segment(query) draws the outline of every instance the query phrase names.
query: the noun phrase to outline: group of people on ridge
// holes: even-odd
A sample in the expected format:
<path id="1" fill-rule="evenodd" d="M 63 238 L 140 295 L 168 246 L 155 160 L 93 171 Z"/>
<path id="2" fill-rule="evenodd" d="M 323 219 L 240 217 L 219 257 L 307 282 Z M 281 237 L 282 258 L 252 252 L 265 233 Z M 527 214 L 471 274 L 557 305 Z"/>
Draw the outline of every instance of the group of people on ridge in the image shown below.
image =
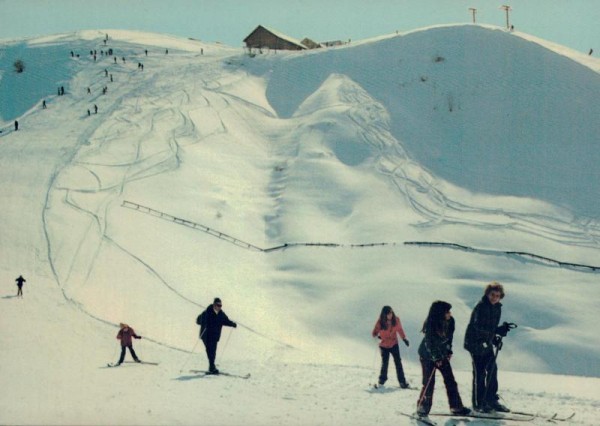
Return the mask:
<path id="1" fill-rule="evenodd" d="M 500 301 L 505 295 L 503 286 L 495 281 L 486 286 L 483 296 L 473 310 L 465 333 L 464 348 L 471 354 L 473 369 L 472 406 L 475 411 L 487 413 L 492 411 L 509 412 L 508 408 L 499 402 L 496 356 L 502 344 L 502 339 L 516 325 L 505 322 L 499 326 L 502 306 Z M 451 413 L 458 415 L 467 415 L 472 411 L 463 405 L 450 362 L 453 354 L 452 345 L 455 328 L 455 322 L 451 312 L 452 305 L 444 301 L 434 301 L 430 308 L 421 330 L 424 335 L 418 350 L 422 371 L 422 387 L 417 404 L 417 416 L 427 416 L 431 410 L 435 383 L 435 374 L 438 369 L 444 381 Z M 384 306 L 372 332 L 373 337 L 381 339 L 379 345 L 382 362 L 378 381 L 381 386 L 387 381 L 387 374 L 390 354 L 394 360 L 397 378 L 401 388 L 409 387 L 404 374 L 400 355 L 398 335 L 408 348 L 409 343 L 399 318 L 390 306 Z"/>

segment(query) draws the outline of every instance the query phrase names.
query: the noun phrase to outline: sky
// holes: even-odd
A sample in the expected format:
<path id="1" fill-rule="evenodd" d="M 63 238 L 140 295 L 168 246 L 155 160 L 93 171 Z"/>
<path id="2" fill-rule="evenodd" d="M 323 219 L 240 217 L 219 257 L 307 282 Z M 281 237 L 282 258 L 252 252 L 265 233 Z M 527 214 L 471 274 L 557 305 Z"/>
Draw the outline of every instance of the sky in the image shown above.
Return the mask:
<path id="1" fill-rule="evenodd" d="M 68 32 L 83 29 L 119 29 L 140 30 L 195 38 L 207 41 L 217 41 L 233 46 L 241 46 L 244 38 L 259 24 L 272 28 L 298 39 L 308 37 L 316 41 L 365 39 L 399 31 L 403 32 L 433 25 L 471 22 L 472 15 L 468 8 L 475 8 L 477 23 L 505 26 L 507 14 L 500 8 L 503 4 L 511 7 L 510 22 L 516 29 L 586 53 L 591 47 L 600 52 L 600 1 L 595 0 L 491 0 L 377 0 L 369 2 L 362 0 L 292 0 L 283 2 L 279 0 L 174 0 L 167 2 L 160 0 L 105 0 L 101 1 L 79 0 L 0 0 L 0 39 L 7 39 Z"/>

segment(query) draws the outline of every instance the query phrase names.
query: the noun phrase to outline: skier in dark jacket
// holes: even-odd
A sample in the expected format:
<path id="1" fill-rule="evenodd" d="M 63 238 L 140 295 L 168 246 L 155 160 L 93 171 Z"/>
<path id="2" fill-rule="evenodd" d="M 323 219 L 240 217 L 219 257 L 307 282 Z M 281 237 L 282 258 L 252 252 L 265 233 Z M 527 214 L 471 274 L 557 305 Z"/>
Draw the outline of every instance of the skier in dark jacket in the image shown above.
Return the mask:
<path id="1" fill-rule="evenodd" d="M 470 413 L 470 409 L 464 408 L 450 362 L 452 355 L 452 344 L 455 325 L 450 311 L 452 307 L 449 303 L 442 301 L 436 301 L 431 306 L 422 330 L 424 337 L 418 349 L 423 374 L 422 381 L 423 387 L 421 391 L 417 406 L 417 415 L 422 416 L 427 416 L 431 410 L 435 383 L 435 374 L 438 369 L 442 375 L 446 389 L 449 404 L 452 414 L 461 415 L 466 415 Z"/>
<path id="2" fill-rule="evenodd" d="M 23 297 L 22 289 L 23 285 L 23 283 L 27 281 L 21 275 L 15 280 L 18 288 L 17 297 Z"/>
<path id="3" fill-rule="evenodd" d="M 499 342 L 497 335 L 505 337 L 509 329 L 509 325 L 505 324 L 499 327 L 502 305 L 500 301 L 505 295 L 503 286 L 495 281 L 487 285 L 483 297 L 474 308 L 465 335 L 464 348 L 471 353 L 473 369 L 473 378 L 472 399 L 473 407 L 476 411 L 487 412 L 494 411 L 507 412 L 511 410 L 499 403 L 496 358 L 493 346 Z"/>
<path id="4" fill-rule="evenodd" d="M 137 356 L 133 348 L 132 343 L 132 338 L 141 339 L 142 337 L 136 334 L 133 328 L 129 327 L 130 326 L 121 322 L 119 331 L 116 338 L 121 341 L 121 353 L 119 361 L 116 365 L 118 366 L 123 363 L 125 356 L 127 347 L 128 348 L 135 362 L 141 362 Z"/>
<path id="5" fill-rule="evenodd" d="M 209 363 L 209 373 L 214 374 L 218 374 L 219 372 L 215 365 L 215 361 L 218 343 L 220 339 L 222 327 L 226 326 L 234 328 L 238 326 L 235 322 L 231 321 L 222 309 L 222 303 L 220 298 L 215 298 L 212 304 L 207 307 L 197 318 L 196 323 L 201 326 L 200 333 L 200 338 L 204 344 Z"/>

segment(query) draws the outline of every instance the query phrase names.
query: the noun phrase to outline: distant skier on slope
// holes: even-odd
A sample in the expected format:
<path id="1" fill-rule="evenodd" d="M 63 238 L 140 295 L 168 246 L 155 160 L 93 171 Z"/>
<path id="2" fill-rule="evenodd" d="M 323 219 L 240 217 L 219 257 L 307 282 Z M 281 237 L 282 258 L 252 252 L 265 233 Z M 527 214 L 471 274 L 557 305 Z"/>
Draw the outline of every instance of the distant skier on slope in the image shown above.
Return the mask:
<path id="1" fill-rule="evenodd" d="M 511 411 L 499 402 L 496 357 L 493 347 L 501 341 L 496 336 L 505 337 L 512 326 L 506 323 L 499 327 L 502 305 L 500 301 L 505 295 L 503 286 L 495 281 L 486 286 L 483 297 L 474 308 L 465 335 L 464 348 L 471 353 L 473 369 L 473 378 L 472 399 L 473 407 L 476 411 L 485 412 L 493 411 L 506 412 Z"/>
<path id="2" fill-rule="evenodd" d="M 218 342 L 220 339 L 222 327 L 225 326 L 236 328 L 237 324 L 229 319 L 222 309 L 222 304 L 221 299 L 217 297 L 197 318 L 196 323 L 201 326 L 200 333 L 200 339 L 203 341 L 209 363 L 209 374 L 219 374 L 219 371 L 216 367 L 215 362 Z"/>
<path id="3" fill-rule="evenodd" d="M 130 353 L 135 362 L 141 362 L 137 356 L 133 348 L 132 342 L 132 338 L 141 339 L 142 337 L 137 335 L 134 330 L 128 325 L 124 323 L 119 323 L 120 329 L 116 337 L 118 339 L 121 341 L 121 353 L 120 358 L 116 366 L 122 365 L 126 354 L 126 349 L 129 348 Z"/>
<path id="4" fill-rule="evenodd" d="M 463 406 L 456 381 L 454 377 L 450 361 L 452 354 L 452 343 L 455 324 L 451 312 L 452 305 L 443 301 L 436 301 L 431 306 L 427 317 L 423 325 L 422 331 L 425 335 L 418 349 L 423 374 L 422 381 L 423 387 L 421 391 L 417 405 L 417 415 L 422 416 L 427 416 L 431 410 L 435 383 L 436 369 L 441 372 L 446 389 L 451 413 L 457 415 L 468 415 L 472 410 Z"/>
<path id="5" fill-rule="evenodd" d="M 23 278 L 22 275 L 18 275 L 20 276 L 15 280 L 18 288 L 17 297 L 23 297 L 22 288 L 25 281 L 26 283 L 26 279 Z"/>
<path id="6" fill-rule="evenodd" d="M 393 309 L 389 306 L 384 306 L 372 332 L 372 336 L 380 339 L 379 347 L 382 361 L 378 384 L 382 385 L 387 381 L 389 358 L 391 353 L 394 360 L 396 370 L 396 374 L 400 387 L 404 389 L 409 387 L 405 377 L 400 355 L 398 334 L 408 348 L 409 343 L 404 331 L 399 317 L 395 315 Z"/>

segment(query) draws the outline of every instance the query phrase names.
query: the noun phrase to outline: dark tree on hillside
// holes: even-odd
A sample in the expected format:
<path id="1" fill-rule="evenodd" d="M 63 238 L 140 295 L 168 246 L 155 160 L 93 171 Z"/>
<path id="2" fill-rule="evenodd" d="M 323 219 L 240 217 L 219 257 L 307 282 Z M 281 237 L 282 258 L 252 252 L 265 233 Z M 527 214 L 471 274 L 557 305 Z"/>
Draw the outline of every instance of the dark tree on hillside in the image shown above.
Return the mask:
<path id="1" fill-rule="evenodd" d="M 20 73 L 24 72 L 25 68 L 25 65 L 23 61 L 19 59 L 20 60 L 16 60 L 13 65 L 17 73 Z"/>

